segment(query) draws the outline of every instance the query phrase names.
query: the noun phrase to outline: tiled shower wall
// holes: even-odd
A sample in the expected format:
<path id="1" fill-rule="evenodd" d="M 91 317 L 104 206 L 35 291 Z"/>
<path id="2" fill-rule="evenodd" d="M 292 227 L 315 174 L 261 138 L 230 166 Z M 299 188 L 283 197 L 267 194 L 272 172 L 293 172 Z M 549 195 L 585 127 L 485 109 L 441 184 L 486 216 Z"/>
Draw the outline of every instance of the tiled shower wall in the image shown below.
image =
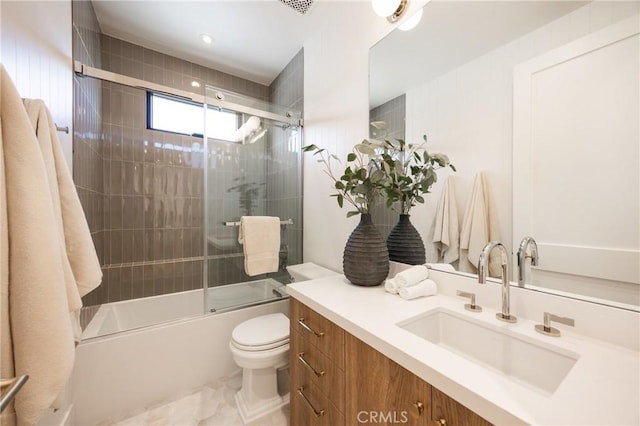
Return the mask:
<path id="1" fill-rule="evenodd" d="M 202 139 L 146 129 L 146 93 L 142 90 L 75 76 L 76 94 L 74 153 L 77 167 L 74 174 L 104 272 L 103 284 L 83 299 L 85 306 L 193 289 L 202 288 L 203 236 L 202 204 L 204 200 Z M 90 2 L 74 1 L 74 58 L 92 66 L 188 91 L 195 91 L 190 82 L 197 79 L 203 87 L 208 84 L 265 101 L 269 99 L 269 87 L 166 55 L 101 34 Z M 226 209 L 211 218 L 216 223 L 238 219 L 247 200 L 240 201 L 241 184 L 255 182 L 259 189 L 252 214 L 267 214 L 267 137 L 262 142 L 251 145 L 221 144 L 216 151 L 218 173 L 209 185 L 212 200 L 217 196 L 235 198 L 235 203 L 219 203 Z M 236 282 L 245 279 L 240 245 L 231 250 L 214 251 L 209 270 L 209 286 Z M 227 228 L 222 236 L 237 240 L 237 229 Z M 296 242 L 293 251 L 299 254 L 301 243 Z M 238 174 L 240 164 L 244 164 L 246 173 Z M 296 73 L 302 76 L 298 63 Z M 83 134 L 77 129 L 90 129 Z M 276 133 L 270 128 L 268 135 Z"/>
<path id="2" fill-rule="evenodd" d="M 375 135 L 371 132 L 370 137 L 382 137 L 387 140 L 393 141 L 396 139 L 405 139 L 406 95 L 403 94 L 375 108 L 370 111 L 370 122 L 377 121 L 383 121 L 387 123 L 387 129 L 386 134 L 380 135 Z M 399 213 L 397 208 L 394 210 L 387 208 L 384 200 L 381 200 L 372 210 L 372 218 L 374 223 L 385 240 L 388 235 L 398 221 Z M 370 126 L 370 131 L 374 128 Z"/>
<path id="3" fill-rule="evenodd" d="M 278 216 L 283 220 L 292 219 L 293 225 L 282 226 L 282 241 L 285 246 L 288 265 L 301 263 L 303 259 L 302 252 L 302 162 L 301 149 L 303 145 L 302 134 L 302 129 L 282 128 L 274 128 L 271 136 L 269 148 L 269 160 L 267 164 L 267 214 L 271 216 Z M 270 96 L 271 102 L 296 112 L 303 113 L 304 96 L 304 52 L 302 48 L 272 83 L 270 87 Z"/>
<path id="4" fill-rule="evenodd" d="M 105 261 L 103 246 L 105 231 L 103 222 L 105 197 L 103 181 L 102 131 L 101 127 L 102 117 L 102 93 L 100 81 L 73 76 L 74 105 L 73 112 L 74 116 L 73 155 L 73 177 L 80 200 L 83 206 L 101 266 Z M 90 1 L 73 2 L 73 23 L 72 42 L 74 59 L 97 68 L 101 67 L 100 28 Z M 100 286 L 82 300 L 85 305 L 94 305 L 104 298 L 105 286 Z"/>

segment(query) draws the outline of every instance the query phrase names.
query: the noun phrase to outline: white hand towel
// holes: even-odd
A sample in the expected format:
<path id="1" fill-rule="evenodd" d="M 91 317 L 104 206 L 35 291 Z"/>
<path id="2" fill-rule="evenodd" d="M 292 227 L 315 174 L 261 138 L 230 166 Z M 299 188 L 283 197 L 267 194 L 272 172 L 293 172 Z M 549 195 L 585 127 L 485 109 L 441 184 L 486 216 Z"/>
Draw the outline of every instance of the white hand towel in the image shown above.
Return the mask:
<path id="1" fill-rule="evenodd" d="M 395 279 L 387 279 L 385 282 L 385 290 L 390 293 L 393 294 L 398 294 L 398 287 L 397 283 Z"/>
<path id="2" fill-rule="evenodd" d="M 437 294 L 437 285 L 433 280 L 427 279 L 408 287 L 402 287 L 398 289 L 398 292 L 401 297 L 406 300 L 409 300 L 423 296 L 429 296 Z"/>
<path id="3" fill-rule="evenodd" d="M 279 261 L 280 237 L 280 220 L 278 217 L 258 216 L 242 216 L 240 222 L 240 226 L 238 242 L 243 245 L 245 273 L 251 276 L 278 271 Z"/>
<path id="4" fill-rule="evenodd" d="M 487 183 L 483 172 L 479 172 L 475 178 L 472 192 L 467 204 L 460 235 L 460 271 L 476 273 L 480 254 L 484 246 L 491 241 L 499 241 L 500 237 L 494 210 L 492 206 Z M 490 276 L 498 276 L 501 272 L 501 257 L 498 251 L 494 251 L 490 256 L 489 271 Z"/>
<path id="5" fill-rule="evenodd" d="M 429 272 L 425 265 L 416 265 L 412 267 L 399 273 L 395 276 L 395 280 L 397 284 L 398 288 L 411 286 L 420 282 L 428 278 Z"/>
<path id="6" fill-rule="evenodd" d="M 451 175 L 447 179 L 441 195 L 437 209 L 434 225 L 434 231 L 432 240 L 436 248 L 438 255 L 438 259 L 446 263 L 451 263 L 455 261 L 459 258 L 459 233 L 458 216 L 455 192 Z"/>

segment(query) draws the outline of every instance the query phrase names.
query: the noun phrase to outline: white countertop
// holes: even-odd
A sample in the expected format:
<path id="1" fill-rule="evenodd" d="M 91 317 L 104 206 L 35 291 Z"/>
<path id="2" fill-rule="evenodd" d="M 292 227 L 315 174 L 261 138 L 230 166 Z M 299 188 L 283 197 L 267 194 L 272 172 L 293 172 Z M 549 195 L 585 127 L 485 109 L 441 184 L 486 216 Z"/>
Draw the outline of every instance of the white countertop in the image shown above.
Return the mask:
<path id="1" fill-rule="evenodd" d="M 640 425 L 640 357 L 638 351 L 577 334 L 563 327 L 560 338 L 545 337 L 534 331 L 535 322 L 521 317 L 517 324 L 506 324 L 495 319 L 496 311 L 486 307 L 482 313 L 472 313 L 463 309 L 464 299 L 439 294 L 407 301 L 397 296 L 385 292 L 383 286 L 360 287 L 350 284 L 343 275 L 288 285 L 289 294 L 326 317 L 355 336 L 486 419 L 497 425 L 525 424 L 546 425 Z M 475 320 L 479 319 L 500 327 L 508 327 L 510 331 L 579 354 L 579 359 L 553 394 L 516 382 L 501 374 L 445 349 L 398 327 L 397 323 L 438 307 L 442 307 Z M 512 314 L 519 315 L 512 307 Z"/>

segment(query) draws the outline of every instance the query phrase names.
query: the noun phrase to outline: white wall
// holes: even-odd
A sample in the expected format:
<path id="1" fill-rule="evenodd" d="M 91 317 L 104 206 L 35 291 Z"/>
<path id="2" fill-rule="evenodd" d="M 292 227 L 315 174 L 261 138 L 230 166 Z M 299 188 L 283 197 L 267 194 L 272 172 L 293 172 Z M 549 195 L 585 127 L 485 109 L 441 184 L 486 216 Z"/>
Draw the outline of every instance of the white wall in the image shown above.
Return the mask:
<path id="1" fill-rule="evenodd" d="M 487 171 L 488 184 L 497 212 L 501 240 L 510 250 L 512 245 L 512 171 L 513 115 L 513 73 L 515 65 L 591 33 L 638 12 L 640 8 L 640 2 L 593 2 L 559 19 L 445 74 L 407 92 L 407 140 L 419 140 L 424 132 L 429 135 L 431 152 L 442 151 L 449 155 L 459 171 L 454 177 L 460 223 L 473 182 L 474 175 L 480 171 Z M 414 209 L 412 213 L 412 221 L 423 236 L 429 238 L 443 178 L 434 187 L 425 204 Z"/>
<path id="2" fill-rule="evenodd" d="M 8 1 L 2 0 L 0 4 L 0 36 L 1 40 L 0 59 L 16 86 L 21 97 L 43 99 L 50 110 L 56 124 L 63 127 L 69 126 L 70 133 L 57 132 L 61 143 L 65 157 L 70 168 L 72 163 L 72 106 L 73 102 L 72 81 L 71 1 Z"/>
<path id="3" fill-rule="evenodd" d="M 320 1 L 315 4 L 308 14 L 314 31 L 304 42 L 305 63 L 304 94 L 305 137 L 304 144 L 317 144 L 344 159 L 352 147 L 368 136 L 369 109 L 368 98 L 368 49 L 395 27 L 374 14 L 369 1 Z M 334 199 L 328 196 L 333 193 L 331 183 L 311 154 L 306 154 L 304 168 L 304 261 L 311 261 L 337 271 L 342 271 L 342 256 L 345 243 L 358 222 L 358 217 L 346 219 L 347 207 L 340 209 Z M 406 17 L 425 4 L 425 0 L 411 1 Z"/>
<path id="4" fill-rule="evenodd" d="M 500 225 L 501 239 L 510 249 L 512 238 L 512 165 L 513 69 L 515 65 L 637 13 L 640 9 L 640 2 L 593 2 L 549 24 L 431 81 L 407 94 L 407 140 L 418 140 L 424 132 L 429 134 L 431 150 L 446 152 L 460 171 L 454 175 L 457 191 L 458 213 L 462 216 L 475 173 L 482 170 L 486 171 Z M 395 27 L 371 13 L 370 2 L 321 2 L 314 5 L 316 32 L 305 41 L 305 144 L 316 144 L 344 158 L 347 151 L 368 134 L 368 49 Z M 304 179 L 304 253 L 305 261 L 312 261 L 338 271 L 342 271 L 342 254 L 347 238 L 357 223 L 357 218 L 345 219 L 346 208 L 340 209 L 329 195 L 333 192 L 330 182 L 311 155 L 306 153 Z M 412 220 L 426 242 L 430 237 L 434 212 L 445 176 L 444 172 L 424 204 L 412 209 Z M 426 2 L 412 2 L 413 11 Z"/>

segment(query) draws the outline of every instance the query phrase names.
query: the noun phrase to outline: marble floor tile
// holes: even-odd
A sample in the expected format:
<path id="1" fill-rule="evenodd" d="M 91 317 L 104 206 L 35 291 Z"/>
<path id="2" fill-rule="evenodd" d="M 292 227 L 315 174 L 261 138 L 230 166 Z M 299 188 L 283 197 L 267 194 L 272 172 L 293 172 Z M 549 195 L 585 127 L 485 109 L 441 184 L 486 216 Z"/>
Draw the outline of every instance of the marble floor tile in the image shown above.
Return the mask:
<path id="1" fill-rule="evenodd" d="M 240 373 L 227 378 L 224 378 L 188 393 L 171 401 L 144 408 L 127 418 L 114 423 L 106 423 L 109 426 L 244 426 L 237 409 L 234 396 L 241 386 L 242 377 Z M 280 410 L 251 423 L 251 426 L 289 426 L 289 404 Z"/>

